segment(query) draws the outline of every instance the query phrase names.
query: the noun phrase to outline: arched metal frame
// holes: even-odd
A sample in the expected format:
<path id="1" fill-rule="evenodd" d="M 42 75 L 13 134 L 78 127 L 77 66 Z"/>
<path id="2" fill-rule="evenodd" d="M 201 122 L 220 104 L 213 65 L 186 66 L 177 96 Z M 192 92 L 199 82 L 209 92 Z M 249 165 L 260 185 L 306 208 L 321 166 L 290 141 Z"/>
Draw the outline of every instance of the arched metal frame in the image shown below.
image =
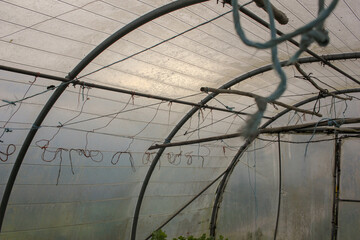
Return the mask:
<path id="1" fill-rule="evenodd" d="M 76 76 L 93 60 L 105 50 L 114 43 L 127 34 L 141 26 L 159 17 L 179 9 L 202 2 L 209 1 L 207 0 L 179 0 L 168 4 L 156 9 L 138 18 L 125 26 L 107 38 L 88 54 L 67 76 L 68 81 L 60 84 L 44 106 L 36 119 L 21 148 L 16 159 L 7 183 L 5 189 L 1 203 L 0 210 L 0 233 L 1 231 L 3 222 L 10 195 L 18 173 L 26 153 L 32 141 L 43 121 L 55 103 L 70 83 L 76 80 Z"/>
<path id="2" fill-rule="evenodd" d="M 92 51 L 70 72 L 66 78 L 69 81 L 60 84 L 44 106 L 34 123 L 32 128 L 29 132 L 20 150 L 8 180 L 2 200 L 0 210 L 0 232 L 9 198 L 18 172 L 20 168 L 27 150 L 43 121 L 55 103 L 70 83 L 77 82 L 76 76 L 93 60 L 111 45 L 122 37 L 146 23 L 161 16 L 176 10 L 195 4 L 207 1 L 209 0 L 180 0 L 168 4 L 162 7 L 156 9 L 140 17 L 113 34 L 100 44 Z M 145 192 L 153 171 L 165 148 L 161 148 L 158 152 L 151 165 L 145 177 L 139 196 L 135 210 L 131 234 L 131 239 L 135 240 L 137 226 L 141 205 Z M 318 57 L 320 56 L 299 59 L 298 63 L 309 63 L 322 61 L 326 63 L 329 60 L 340 60 L 360 57 L 360 53 L 350 53 L 348 54 L 340 54 Z M 236 165 L 236 161 L 241 154 L 251 142 L 248 138 L 245 144 L 233 160 L 227 171 L 223 174 L 223 178 L 219 186 L 219 190 L 215 200 L 214 209 L 220 202 L 219 200 L 226 185 L 226 183 L 231 173 L 231 169 Z M 228 88 L 244 80 L 261 73 L 272 70 L 271 64 L 252 71 L 232 80 L 220 87 L 223 89 Z M 196 106 L 186 114 L 183 118 L 172 131 L 166 139 L 165 143 L 169 143 L 178 131 L 201 107 Z M 203 106 L 218 94 L 210 94 L 199 103 Z M 217 213 L 212 212 L 212 223 L 215 223 L 213 219 L 216 219 Z M 280 116 L 276 115 L 268 123 L 275 120 Z M 281 62 L 282 66 L 286 66 L 286 62 Z"/>

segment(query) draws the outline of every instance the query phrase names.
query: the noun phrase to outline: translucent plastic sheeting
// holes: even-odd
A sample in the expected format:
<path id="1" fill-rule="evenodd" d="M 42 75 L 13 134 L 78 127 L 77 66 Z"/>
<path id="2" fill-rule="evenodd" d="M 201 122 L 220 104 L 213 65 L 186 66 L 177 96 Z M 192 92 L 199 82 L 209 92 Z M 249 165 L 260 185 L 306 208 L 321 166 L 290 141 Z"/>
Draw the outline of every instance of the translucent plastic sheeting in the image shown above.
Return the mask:
<path id="1" fill-rule="evenodd" d="M 93 49 L 111 34 L 140 16 L 170 2 L 168 1 L 143 1 L 128 5 L 115 0 L 99 1 L 82 1 L 75 3 L 68 1 L 46 1 L 42 0 L 22 1 L 0 1 L 1 40 L 0 44 L 1 64 L 47 73 L 64 76 Z M 83 80 L 90 82 L 102 83 L 164 96 L 181 96 L 197 93 L 200 86 L 217 87 L 246 72 L 271 63 L 270 50 L 259 51 L 246 46 L 240 41 L 234 30 L 232 17 L 230 13 L 214 21 L 199 27 L 178 37 L 85 78 Z M 152 21 L 125 36 L 105 51 L 84 69 L 80 76 L 130 56 L 230 10 L 230 5 L 224 7 L 216 1 L 209 1 L 173 12 Z M 356 27 L 357 20 L 357 2 L 348 0 L 346 4 L 340 1 L 335 14 L 330 16 L 328 20 L 332 24 L 326 24 L 331 37 L 330 45 L 326 48 L 321 48 L 314 44 L 310 47 L 315 51 L 324 54 L 359 51 L 359 32 Z M 290 22 L 285 26 L 277 24 L 278 29 L 289 33 L 315 17 L 318 6 L 311 1 L 300 2 L 295 0 L 273 1 L 276 6 L 290 17 Z M 271 36 L 267 29 L 241 13 L 243 26 L 247 34 L 252 40 L 264 41 Z M 266 96 L 269 89 L 274 89 L 279 81 L 276 73 L 263 79 L 257 78 L 251 85 L 257 89 L 265 88 Z M 279 45 L 279 57 L 284 61 L 298 49 L 291 44 L 285 43 Z M 268 22 L 268 15 L 253 3 L 246 7 Z M 344 69 L 354 76 L 357 74 L 358 64 L 351 65 L 339 63 L 340 68 Z M 289 82 L 289 91 L 297 93 L 307 84 Z M 324 68 L 319 65 L 315 68 L 320 70 Z M 331 78 L 333 74 L 324 75 Z"/>
<path id="2" fill-rule="evenodd" d="M 241 157 L 239 162 L 233 172 L 227 185 L 220 208 L 217 223 L 216 233 L 232 240 L 235 239 L 260 239 L 261 236 L 268 240 L 272 237 L 275 224 L 277 208 L 277 176 L 278 172 L 277 167 L 278 155 L 276 143 L 260 141 L 256 140 Z"/>
<path id="3" fill-rule="evenodd" d="M 98 239 L 104 237 L 111 239 L 125 236 L 132 214 L 133 205 L 137 197 L 140 178 L 144 175 L 146 170 L 137 164 L 135 168 L 130 167 L 129 156 L 122 156 L 118 163 L 109 163 L 115 152 L 103 152 L 103 162 L 96 155 L 93 160 L 76 151 L 71 152 L 61 149 L 59 153 L 51 163 L 47 163 L 46 160 L 50 161 L 54 156 L 56 148 L 47 149 L 47 153 L 42 157 L 43 150 L 36 147 L 31 147 L 24 161 L 13 189 L 4 222 L 2 236 L 6 239 L 48 239 L 51 235 L 55 239 L 63 237 L 67 239 L 75 238 Z M 140 154 L 133 154 L 135 165 L 141 156 Z M 11 165 L 2 165 L 1 169 L 9 172 Z M 68 133 L 68 137 L 77 138 L 72 134 Z M 70 153 L 73 158 L 70 163 Z M 6 177 L 2 183 L 6 183 Z"/>
<path id="4" fill-rule="evenodd" d="M 313 142 L 309 144 L 282 143 L 281 147 L 282 151 L 282 187 L 280 217 L 278 233 L 278 239 L 329 239 L 331 235 L 331 225 L 333 194 L 333 180 L 332 176 L 334 161 L 334 141 L 326 141 L 322 142 Z M 311 135 L 291 135 L 282 137 L 282 139 L 297 142 L 306 142 L 310 140 Z M 316 140 L 329 139 L 329 136 L 323 135 L 315 135 L 312 140 Z"/>
<path id="5" fill-rule="evenodd" d="M 360 139 L 351 138 L 349 139 L 344 139 L 341 148 L 341 158 L 340 193 L 340 198 L 350 200 L 360 200 L 360 195 L 359 186 L 360 182 L 359 173 L 360 169 L 358 149 L 359 149 Z M 340 201 L 339 205 L 338 220 L 338 240 L 349 239 L 353 239 L 360 235 L 360 202 L 344 202 Z"/>
<path id="6" fill-rule="evenodd" d="M 129 238 L 132 218 L 140 187 L 155 153 L 146 151 L 150 145 L 163 141 L 191 107 L 77 86 L 76 88 L 69 87 L 50 112 L 34 139 L 25 158 L 10 199 L 1 237 L 8 239 L 36 239 L 61 238 L 96 239 Z M 64 77 L 93 49 L 111 34 L 140 16 L 170 1 L 139 1 L 129 4 L 124 1 L 107 0 L 101 1 L 80 0 L 75 3 L 68 1 L 0 1 L 0 64 Z M 234 31 L 231 13 L 210 23 L 96 73 L 88 75 L 80 80 L 115 86 L 129 90 L 176 98 L 197 103 L 207 95 L 199 92 L 199 86 L 217 87 L 249 71 L 271 63 L 270 50 L 260 51 L 244 46 Z M 225 169 L 242 142 L 237 140 L 226 140 L 215 144 L 167 149 L 159 163 L 160 169 L 154 173 L 143 203 L 138 230 L 139 237 L 149 234 L 173 212 L 185 203 Z M 223 7 L 214 0 L 174 12 L 146 24 L 129 34 L 106 50 L 90 64 L 80 75 L 86 74 L 146 49 L 229 10 L 229 6 Z M 1 192 L 4 187 L 19 149 L 34 120 L 51 94 L 52 90 L 25 101 L 18 112 L 10 119 L 19 105 L 0 108 L 0 120 L 9 130 L 2 136 L 1 151 L 12 152 L 6 161 L 0 163 Z M 329 20 L 330 46 L 321 50 L 313 44 L 312 49 L 322 54 L 359 51 L 356 5 L 354 0 L 339 3 L 339 7 Z M 243 123 L 242 117 L 226 117 L 221 113 L 202 110 L 186 123 L 174 138 L 179 141 L 236 132 Z M 166 227 L 171 235 L 185 234 L 182 229 L 195 233 L 206 232 L 215 190 L 213 186 L 193 205 Z M 276 151 L 273 150 L 272 163 L 261 163 L 257 169 L 244 169 L 253 180 L 257 174 L 259 196 L 266 195 L 259 203 L 271 202 L 271 208 L 264 207 L 257 210 L 267 219 L 274 214 L 275 204 L 267 199 L 276 198 Z M 281 30 L 292 31 L 315 17 L 318 6 L 310 1 L 289 0 L 285 3 L 272 1 L 292 19 L 287 26 L 278 26 Z M 14 101 L 22 98 L 32 78 L 0 72 L 0 100 Z M 270 72 L 246 81 L 235 88 L 267 96 L 277 85 L 279 80 L 276 74 Z M 337 89 L 350 88 L 354 85 L 338 73 L 319 64 L 307 65 L 304 69 Z M 287 96 L 282 99 L 291 104 L 317 94 L 308 84 L 293 77 L 292 67 L 285 70 L 289 77 Z M 255 112 L 253 99 L 219 96 L 210 104 L 230 109 Z M 269 31 L 248 17 L 243 17 L 244 28 L 251 39 L 263 41 L 269 38 Z M 353 76 L 359 75 L 359 61 L 333 63 Z M 39 79 L 31 88 L 28 95 L 44 91 L 56 82 Z M 279 45 L 279 58 L 286 61 L 297 49 L 285 43 Z M 253 3 L 247 7 L 266 20 L 267 14 Z M 270 233 L 270 223 L 261 222 L 264 234 Z M 280 110 L 268 107 L 266 114 L 271 116 Z M 353 104 L 351 116 L 358 116 L 357 106 Z M 326 106 L 327 116 L 339 116 Z M 194 221 L 202 223 L 194 226 L 189 223 Z M 273 169 L 269 172 L 261 170 L 262 164 L 264 169 Z M 17 149 L 13 151 L 10 144 L 14 144 Z"/>
<path id="7" fill-rule="evenodd" d="M 340 180 L 340 198 L 345 199 L 360 200 L 360 191 L 359 187 L 360 183 L 360 157 L 357 150 L 360 146 L 360 139 L 354 138 L 344 139 L 341 148 L 341 163 L 340 170 L 341 168 Z M 345 205 L 347 203 L 342 203 Z M 360 202 L 359 205 L 360 207 Z"/>
<path id="8" fill-rule="evenodd" d="M 145 195 L 140 213 L 139 223 L 137 235 L 137 239 L 143 239 L 151 233 L 174 214 L 178 210 L 190 201 L 195 195 L 199 193 L 222 173 L 223 173 L 235 154 L 236 150 L 228 148 L 224 150 L 225 144 L 220 142 L 216 144 L 207 144 L 206 147 L 201 145 L 194 145 L 178 147 L 174 147 L 167 149 L 160 160 L 161 166 L 156 168 L 153 173 Z M 184 236 L 189 235 L 200 236 L 204 233 L 208 234 L 211 214 L 213 203 L 218 182 L 216 182 L 181 213 L 172 220 L 163 228 L 170 238 L 182 235 Z M 243 142 L 240 138 L 231 142 L 235 146 L 240 146 Z"/>
<path id="9" fill-rule="evenodd" d="M 330 238 L 331 234 L 332 194 L 332 174 L 334 154 L 334 141 L 326 142 L 311 143 L 306 151 L 306 144 L 281 143 L 282 170 L 282 182 L 280 215 L 277 235 L 277 239 L 323 239 Z M 278 198 L 278 152 L 277 137 L 266 136 L 276 142 L 257 141 L 249 147 L 240 160 L 229 180 L 220 209 L 217 224 L 217 233 L 232 239 L 273 239 L 277 214 Z M 297 142 L 307 142 L 311 136 L 307 135 L 282 135 L 281 140 Z M 328 138 L 325 136 L 314 136 L 313 140 Z M 261 147 L 254 152 L 250 152 L 251 150 Z"/>
<path id="10" fill-rule="evenodd" d="M 339 207 L 338 226 L 338 234 L 337 239 L 341 240 L 352 239 L 357 239 L 360 234 L 360 204 L 358 203 L 341 202 Z"/>

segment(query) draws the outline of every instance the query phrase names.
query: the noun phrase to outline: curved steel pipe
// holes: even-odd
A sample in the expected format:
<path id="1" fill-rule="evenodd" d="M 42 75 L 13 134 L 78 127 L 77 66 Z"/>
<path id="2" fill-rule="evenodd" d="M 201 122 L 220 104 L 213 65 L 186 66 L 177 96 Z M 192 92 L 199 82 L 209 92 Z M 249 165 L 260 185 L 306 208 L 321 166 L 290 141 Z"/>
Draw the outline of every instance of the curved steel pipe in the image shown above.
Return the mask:
<path id="1" fill-rule="evenodd" d="M 67 87 L 86 66 L 106 49 L 122 37 L 146 23 L 159 17 L 179 9 L 198 3 L 209 0 L 177 0 L 179 1 L 172 2 L 162 7 L 156 9 L 138 18 L 122 28 L 107 38 L 88 54 L 67 76 L 68 82 L 61 83 L 57 89 L 56 89 L 43 108 L 36 119 L 23 144 L 16 159 L 7 183 L 5 189 L 2 199 L 0 209 L 0 232 L 1 232 L 3 221 L 10 196 L 18 173 L 24 158 L 32 141 L 43 121 L 57 100 Z"/>
<path id="2" fill-rule="evenodd" d="M 252 142 L 254 139 L 250 140 L 247 140 L 237 153 L 230 164 L 227 171 L 219 185 L 214 203 L 211 219 L 210 228 L 210 236 L 215 236 L 216 222 L 218 214 L 218 210 L 220 207 L 222 197 L 228 181 L 230 177 L 232 172 L 236 166 L 240 159 L 240 158 L 247 148 Z M 263 124 L 260 128 L 261 129 L 268 127 L 272 123 L 282 116 L 289 112 L 289 108 L 284 110 L 276 115 L 270 120 Z M 360 88 L 356 88 L 354 89 L 350 89 L 331 92 L 336 95 L 360 92 Z M 315 101 L 320 97 L 315 96 L 310 98 L 309 98 L 298 103 L 293 106 L 298 107 L 311 102 Z M 320 98 L 332 97 L 330 96 L 324 96 Z"/>

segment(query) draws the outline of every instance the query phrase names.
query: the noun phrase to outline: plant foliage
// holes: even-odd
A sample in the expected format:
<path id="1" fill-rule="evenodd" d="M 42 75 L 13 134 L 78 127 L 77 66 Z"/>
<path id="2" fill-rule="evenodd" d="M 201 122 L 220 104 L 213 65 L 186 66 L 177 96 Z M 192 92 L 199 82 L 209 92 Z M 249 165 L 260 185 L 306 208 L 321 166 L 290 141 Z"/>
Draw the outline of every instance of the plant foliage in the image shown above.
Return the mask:
<path id="1" fill-rule="evenodd" d="M 202 236 L 198 238 L 191 235 L 186 237 L 182 236 L 180 236 L 177 238 L 173 238 L 173 240 L 228 240 L 226 237 L 226 239 L 222 236 L 220 235 L 218 239 L 216 239 L 213 237 L 207 237 L 206 234 L 203 234 Z M 161 229 L 154 232 L 153 232 L 151 240 L 167 240 L 167 234 L 163 231 Z"/>

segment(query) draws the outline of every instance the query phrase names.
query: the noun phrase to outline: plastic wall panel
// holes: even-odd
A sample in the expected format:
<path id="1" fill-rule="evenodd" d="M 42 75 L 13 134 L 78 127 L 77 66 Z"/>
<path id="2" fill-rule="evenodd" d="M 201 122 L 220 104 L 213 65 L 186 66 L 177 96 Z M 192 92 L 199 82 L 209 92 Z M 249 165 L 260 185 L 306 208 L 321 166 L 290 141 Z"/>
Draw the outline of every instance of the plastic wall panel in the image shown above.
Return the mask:
<path id="1" fill-rule="evenodd" d="M 106 236 L 110 239 L 124 239 L 132 213 L 139 189 L 139 179 L 147 169 L 138 167 L 134 173 L 132 168 L 128 166 L 105 166 L 101 162 L 92 167 L 85 158 L 73 158 L 74 176 L 71 172 L 71 168 L 65 155 L 58 185 L 56 185 L 59 168 L 59 158 L 56 164 L 47 164 L 35 155 L 28 154 L 27 156 L 32 159 L 30 164 L 25 158 L 12 193 L 3 226 L 3 236 L 7 239 L 42 239 L 37 234 L 47 234 L 55 239 L 75 239 L 89 236 L 89 239 L 98 239 L 101 235 Z M 55 229 L 55 233 L 50 233 L 51 229 Z M 105 155 L 105 159 L 111 156 Z"/>
<path id="2" fill-rule="evenodd" d="M 359 186 L 360 182 L 359 173 L 360 169 L 359 156 L 357 150 L 359 148 L 360 140 L 355 138 L 351 138 L 347 139 L 343 139 L 343 143 L 341 147 L 341 158 L 340 193 L 340 198 L 343 199 L 356 200 L 360 200 L 360 195 Z M 360 203 L 356 202 L 339 202 L 338 225 L 338 240 L 349 239 L 353 239 L 360 235 L 360 216 Z"/>
<path id="3" fill-rule="evenodd" d="M 196 236 L 200 236 L 204 233 L 208 233 L 208 225 L 209 227 L 213 200 L 215 196 L 214 192 L 215 192 L 217 184 L 216 183 L 194 201 L 164 227 L 162 229 L 167 233 L 169 240 L 173 237 L 191 235 Z M 165 195 L 168 189 L 162 189 L 162 195 L 148 196 L 144 198 L 138 226 L 137 239 L 143 239 L 148 236 L 158 227 L 170 218 L 178 210 L 193 198 L 194 192 L 190 195 L 184 195 L 181 189 L 179 187 L 177 195 L 169 196 L 171 195 Z M 200 192 L 200 188 L 195 191 Z M 149 185 L 149 189 L 151 192 L 151 188 Z"/>
<path id="4" fill-rule="evenodd" d="M 212 209 L 211 207 L 203 208 L 199 207 L 198 209 L 189 210 L 191 211 L 186 210 L 178 215 L 175 219 L 172 220 L 171 224 L 166 225 L 163 229 L 169 236 L 190 236 L 188 235 L 196 236 L 200 236 L 203 234 L 208 232 L 209 223 Z M 196 201 L 203 201 L 204 199 L 203 197 L 200 197 L 192 204 L 196 204 Z M 213 199 L 214 195 L 212 194 L 207 197 L 209 199 Z M 211 189 L 208 191 L 212 191 L 215 189 Z M 181 227 L 185 225 L 187 227 Z"/>
<path id="5" fill-rule="evenodd" d="M 219 211 L 216 233 L 230 239 L 272 239 L 275 224 L 277 208 L 277 188 L 278 160 L 277 143 L 270 143 L 257 140 L 252 144 L 242 156 L 239 162 L 235 168 L 228 182 Z"/>
<path id="6" fill-rule="evenodd" d="M 357 239 L 360 234 L 360 203 L 341 202 L 339 207 L 338 228 L 338 239 L 340 240 L 351 239 Z"/>
<path id="7" fill-rule="evenodd" d="M 102 239 L 123 239 L 124 234 L 127 230 L 125 229 L 131 224 L 129 220 L 125 221 L 117 220 L 110 220 L 112 221 L 89 224 L 83 224 L 64 227 L 45 229 L 40 229 L 29 231 L 7 232 L 1 234 L 1 238 L 13 240 L 11 239 L 35 239 L 39 240 L 56 239 L 89 239 L 93 240 Z M 109 231 L 110 228 L 114 231 Z"/>
<path id="8" fill-rule="evenodd" d="M 305 158 L 306 144 L 281 143 L 282 168 L 282 186 L 280 215 L 277 239 L 326 239 L 331 237 L 332 183 L 332 173 L 334 157 L 334 141 L 326 142 L 311 143 L 308 147 Z M 232 239 L 252 239 L 256 236 L 260 239 L 273 239 L 275 227 L 278 200 L 277 196 L 278 190 L 278 148 L 277 143 L 270 143 L 271 145 L 253 152 L 248 152 L 255 147 L 253 143 L 243 155 L 229 180 L 220 209 L 217 225 L 217 235 L 223 235 Z M 280 138 L 285 141 L 304 142 L 309 141 L 310 135 L 285 135 Z M 256 146 L 265 146 L 270 142 L 263 142 L 256 140 Z M 328 138 L 328 136 L 314 136 L 313 140 Z M 254 173 L 255 169 L 253 161 L 256 155 L 256 175 Z M 277 140 L 277 138 L 264 135 L 265 138 Z M 256 176 L 256 193 L 255 190 L 255 177 Z"/>
<path id="9" fill-rule="evenodd" d="M 333 181 L 332 177 L 334 158 L 334 141 L 327 141 L 323 142 L 313 142 L 308 145 L 306 144 L 282 143 L 282 195 L 278 235 L 278 239 L 330 239 L 331 233 L 332 202 L 333 192 Z M 311 135 L 289 135 L 281 138 L 284 140 L 288 140 L 296 142 L 306 142 L 310 140 Z M 320 136 L 313 136 L 313 141 L 330 138 L 328 136 Z"/>
<path id="10" fill-rule="evenodd" d="M 4 71 L 0 71 L 0 96 L 1 100 L 0 107 L 0 156 L 1 160 L 0 165 L 0 197 L 2 198 L 4 189 L 14 163 L 20 148 L 31 126 L 31 122 L 35 120 L 43 105 L 52 92 L 46 93 L 30 99 L 23 103 L 7 104 L 7 101 L 17 101 L 22 99 L 27 91 L 27 96 L 35 94 L 46 90 L 46 84 L 53 84 L 55 83 L 38 77 L 34 83 L 35 78 L 31 76 L 24 76 L 20 74 L 12 73 Z M 29 83 L 33 82 L 32 85 Z"/>
<path id="11" fill-rule="evenodd" d="M 345 199 L 360 200 L 360 188 L 359 190 L 360 182 L 360 157 L 357 150 L 360 146 L 360 139 L 351 138 L 349 139 L 344 139 L 341 148 L 341 164 L 340 187 L 340 198 Z M 345 205 L 347 203 L 342 203 Z M 342 205 L 340 208 L 341 209 Z"/>
<path id="12" fill-rule="evenodd" d="M 185 236 L 193 235 L 198 237 L 205 233 L 208 235 L 208 230 L 211 213 L 211 201 L 214 197 L 213 193 L 208 195 L 205 193 L 207 195 L 201 196 L 192 203 L 189 207 L 185 209 L 180 213 L 165 226 L 161 229 L 168 235 L 168 239 L 172 239 L 172 237 Z M 139 231 L 137 234 L 137 239 L 143 239 L 151 234 L 153 230 L 148 227 L 155 226 L 159 226 L 170 218 L 173 214 L 179 207 L 175 206 L 173 213 L 142 216 L 140 217 L 138 227 Z M 214 191 L 214 188 L 210 188 L 207 192 Z M 208 205 L 208 207 L 204 207 L 204 205 Z"/>
<path id="13" fill-rule="evenodd" d="M 219 147 L 215 145 L 206 148 L 196 145 L 192 145 L 168 148 L 160 159 L 161 165 L 156 167 L 150 180 L 141 208 L 137 233 L 137 239 L 142 239 L 149 235 L 179 209 L 189 202 L 193 197 L 201 191 L 222 173 L 223 173 L 236 152 L 226 151 L 224 156 L 223 146 L 227 146 L 222 143 L 218 142 Z M 177 216 L 166 225 L 164 229 L 170 238 L 182 235 L 189 235 L 200 236 L 204 233 L 208 234 L 212 207 L 218 182 L 217 182 L 186 208 Z M 233 139 L 233 145 L 240 146 L 242 139 Z M 175 154 L 182 154 L 175 158 Z M 192 154 L 192 159 L 188 156 Z"/>

